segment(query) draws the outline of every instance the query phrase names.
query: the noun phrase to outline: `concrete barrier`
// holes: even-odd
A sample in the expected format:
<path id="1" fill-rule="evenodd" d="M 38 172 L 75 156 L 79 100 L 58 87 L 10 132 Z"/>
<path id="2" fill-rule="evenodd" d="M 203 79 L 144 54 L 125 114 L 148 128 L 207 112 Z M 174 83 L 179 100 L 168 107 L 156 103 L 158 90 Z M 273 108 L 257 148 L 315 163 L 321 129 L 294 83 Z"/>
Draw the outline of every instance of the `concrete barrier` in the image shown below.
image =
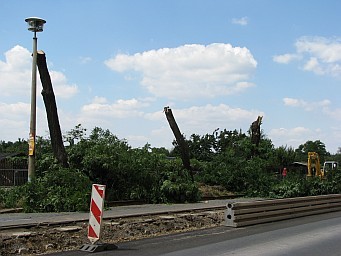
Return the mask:
<path id="1" fill-rule="evenodd" d="M 225 214 L 226 226 L 235 227 L 239 227 L 276 221 L 300 217 L 336 211 L 341 211 L 341 194 L 330 194 L 332 195 L 327 195 L 303 197 L 280 199 L 261 200 L 246 202 L 234 202 L 232 201 L 227 203 L 227 207 Z"/>

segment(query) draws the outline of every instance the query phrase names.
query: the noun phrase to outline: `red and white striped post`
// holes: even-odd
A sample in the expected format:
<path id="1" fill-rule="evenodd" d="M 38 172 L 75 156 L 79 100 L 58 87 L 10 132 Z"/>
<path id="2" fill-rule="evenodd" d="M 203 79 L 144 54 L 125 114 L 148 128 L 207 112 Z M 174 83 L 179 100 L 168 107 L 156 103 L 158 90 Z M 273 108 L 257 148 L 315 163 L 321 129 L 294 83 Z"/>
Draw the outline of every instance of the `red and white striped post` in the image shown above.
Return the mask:
<path id="1" fill-rule="evenodd" d="M 92 193 L 90 207 L 90 213 L 88 231 L 88 238 L 92 244 L 95 244 L 100 238 L 101 227 L 102 221 L 104 203 L 105 193 L 105 185 L 93 184 L 92 187 Z"/>

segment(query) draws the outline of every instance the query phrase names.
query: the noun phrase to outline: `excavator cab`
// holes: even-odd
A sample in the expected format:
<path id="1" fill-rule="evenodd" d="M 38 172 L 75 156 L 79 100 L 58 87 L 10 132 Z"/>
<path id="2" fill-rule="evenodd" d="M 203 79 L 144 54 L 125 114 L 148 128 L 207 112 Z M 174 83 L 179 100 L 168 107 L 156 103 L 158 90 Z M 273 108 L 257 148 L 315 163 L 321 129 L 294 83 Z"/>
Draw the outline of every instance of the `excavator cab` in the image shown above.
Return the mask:
<path id="1" fill-rule="evenodd" d="M 336 171 L 338 168 L 338 162 L 334 161 L 325 161 L 323 167 L 323 171 L 324 175 L 333 175 Z"/>

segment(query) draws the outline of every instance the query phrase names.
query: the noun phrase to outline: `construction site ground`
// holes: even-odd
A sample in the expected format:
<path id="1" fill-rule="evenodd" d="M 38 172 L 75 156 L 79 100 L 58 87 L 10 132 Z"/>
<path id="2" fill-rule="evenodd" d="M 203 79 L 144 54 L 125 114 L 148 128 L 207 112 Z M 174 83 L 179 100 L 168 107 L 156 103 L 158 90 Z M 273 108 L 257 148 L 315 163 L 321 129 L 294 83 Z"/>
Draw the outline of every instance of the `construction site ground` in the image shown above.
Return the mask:
<path id="1" fill-rule="evenodd" d="M 104 243 L 116 244 L 124 241 L 128 241 L 174 233 L 214 227 L 224 225 L 224 215 L 226 204 L 232 200 L 210 200 L 197 203 L 189 204 L 151 204 L 124 206 L 112 207 L 104 211 L 100 241 Z M 6 213 L 0 214 L 0 255 L 33 255 L 46 254 L 61 251 L 76 250 L 84 244 L 88 244 L 87 229 L 88 225 L 89 213 L 80 213 L 71 212 L 67 213 Z M 232 201 L 246 200 L 250 201 L 251 199 L 238 198 Z"/>

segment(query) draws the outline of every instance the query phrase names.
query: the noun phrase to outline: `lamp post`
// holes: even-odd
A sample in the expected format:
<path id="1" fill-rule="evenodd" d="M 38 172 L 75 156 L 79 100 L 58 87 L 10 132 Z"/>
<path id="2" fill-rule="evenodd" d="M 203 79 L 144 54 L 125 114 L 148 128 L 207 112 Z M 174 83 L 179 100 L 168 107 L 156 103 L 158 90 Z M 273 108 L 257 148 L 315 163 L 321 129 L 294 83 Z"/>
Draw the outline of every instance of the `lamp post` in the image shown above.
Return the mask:
<path id="1" fill-rule="evenodd" d="M 43 32 L 43 27 L 46 21 L 40 18 L 34 17 L 30 17 L 25 19 L 28 25 L 28 30 L 34 32 L 33 43 L 33 51 L 32 72 L 32 76 L 31 99 L 31 104 L 30 121 L 29 144 L 29 152 L 28 175 L 28 181 L 30 182 L 35 176 L 35 149 L 36 127 L 36 80 L 37 66 L 36 68 L 37 62 L 37 41 L 36 32 Z"/>

